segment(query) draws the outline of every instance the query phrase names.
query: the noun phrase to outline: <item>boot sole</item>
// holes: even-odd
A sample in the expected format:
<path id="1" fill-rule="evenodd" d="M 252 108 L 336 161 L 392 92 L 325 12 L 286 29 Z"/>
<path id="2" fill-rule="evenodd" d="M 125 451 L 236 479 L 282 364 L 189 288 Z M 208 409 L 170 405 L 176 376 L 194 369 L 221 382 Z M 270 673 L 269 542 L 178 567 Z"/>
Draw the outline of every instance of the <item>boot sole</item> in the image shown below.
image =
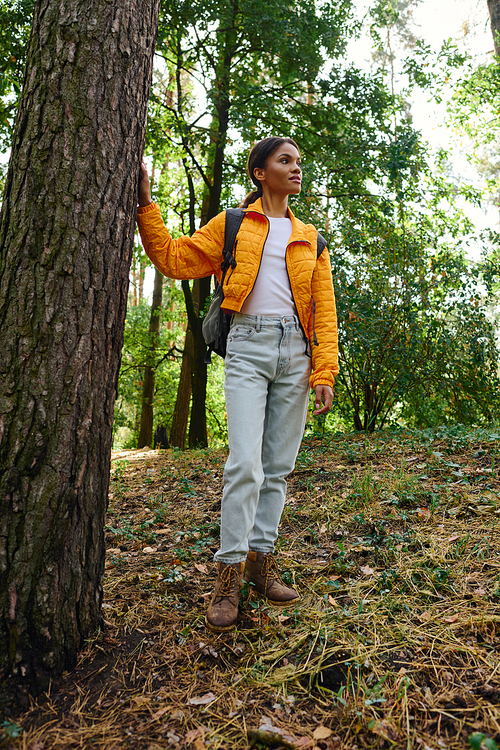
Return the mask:
<path id="1" fill-rule="evenodd" d="M 253 588 L 252 594 L 256 597 L 266 599 L 268 603 L 276 607 L 286 607 L 297 603 L 301 601 L 301 597 L 300 596 L 294 599 L 289 600 L 285 601 L 276 601 L 269 598 L 263 593 L 260 592 Z"/>
<path id="2" fill-rule="evenodd" d="M 209 622 L 207 618 L 205 616 L 205 624 L 208 629 L 213 632 L 218 633 L 228 632 L 236 627 L 236 622 L 228 626 L 222 627 L 213 625 L 213 624 Z"/>

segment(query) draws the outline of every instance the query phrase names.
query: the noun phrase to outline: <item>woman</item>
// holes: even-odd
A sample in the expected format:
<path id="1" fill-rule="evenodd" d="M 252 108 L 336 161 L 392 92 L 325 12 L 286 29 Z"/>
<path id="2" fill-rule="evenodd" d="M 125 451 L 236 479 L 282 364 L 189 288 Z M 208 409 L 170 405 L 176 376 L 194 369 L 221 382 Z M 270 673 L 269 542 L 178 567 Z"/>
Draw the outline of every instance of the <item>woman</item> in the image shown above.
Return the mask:
<path id="1" fill-rule="evenodd" d="M 301 192 L 301 159 L 297 144 L 290 138 L 271 137 L 257 143 L 251 150 L 246 168 L 256 188 L 242 203 L 245 213 L 234 248 L 236 266 L 224 280 L 224 309 L 233 312 L 225 362 L 225 389 L 230 453 L 224 472 L 220 548 L 215 557 L 219 570 L 215 588 L 206 616 L 206 625 L 215 632 L 229 631 L 236 624 L 242 576 L 273 604 L 284 606 L 297 602 L 300 595 L 281 580 L 273 553 L 286 493 L 286 477 L 293 469 L 303 434 L 310 388 L 315 389 L 316 415 L 326 413 L 332 405 L 334 378 L 338 372 L 337 325 L 330 262 L 326 249 L 317 258 L 317 231 L 294 217 L 288 206 L 288 196 Z M 215 273 L 220 281 L 225 219 L 224 211 L 191 236 L 173 240 L 164 225 L 158 207 L 152 203 L 148 175 L 143 163 L 139 188 L 138 225 L 144 247 L 152 262 L 167 276 L 178 279 L 201 278 Z"/>

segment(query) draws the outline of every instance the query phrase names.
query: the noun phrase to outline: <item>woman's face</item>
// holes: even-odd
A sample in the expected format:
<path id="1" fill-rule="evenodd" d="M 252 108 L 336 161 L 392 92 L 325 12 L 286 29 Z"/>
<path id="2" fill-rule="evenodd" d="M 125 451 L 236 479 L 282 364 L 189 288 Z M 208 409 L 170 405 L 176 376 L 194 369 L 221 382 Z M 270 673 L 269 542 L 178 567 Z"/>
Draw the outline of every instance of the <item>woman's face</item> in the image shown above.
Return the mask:
<path id="1" fill-rule="evenodd" d="M 272 154 L 267 158 L 264 169 L 254 168 L 254 176 L 261 182 L 264 192 L 268 191 L 278 196 L 286 196 L 290 194 L 296 194 L 300 193 L 301 185 L 301 159 L 298 150 L 291 144 L 285 142 Z"/>

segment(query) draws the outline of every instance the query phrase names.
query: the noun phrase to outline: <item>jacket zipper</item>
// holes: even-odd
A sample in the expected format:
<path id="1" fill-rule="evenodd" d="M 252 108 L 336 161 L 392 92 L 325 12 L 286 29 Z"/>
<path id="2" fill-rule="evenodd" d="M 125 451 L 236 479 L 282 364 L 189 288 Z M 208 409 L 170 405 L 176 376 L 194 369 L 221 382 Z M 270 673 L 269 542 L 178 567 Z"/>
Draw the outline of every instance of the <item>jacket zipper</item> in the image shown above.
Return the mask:
<path id="1" fill-rule="evenodd" d="M 264 242 L 262 246 L 262 250 L 260 256 L 259 264 L 256 276 L 255 277 L 254 282 L 252 287 L 242 302 L 240 309 L 244 304 L 247 298 L 249 297 L 253 290 L 260 270 L 264 249 L 264 247 L 268 237 L 270 229 L 270 223 L 268 217 L 263 214 L 268 222 L 268 227 L 266 235 Z"/>
<path id="2" fill-rule="evenodd" d="M 315 330 L 315 323 L 316 307 L 316 303 L 314 297 L 312 293 L 312 285 L 314 274 L 316 269 L 313 269 L 313 272 L 311 278 L 311 296 L 313 307 L 313 344 L 317 346 L 318 342 Z"/>
<path id="3" fill-rule="evenodd" d="M 290 287 L 292 297 L 295 307 L 298 313 L 297 307 L 294 296 L 289 274 L 287 261 L 289 244 L 287 244 L 285 255 L 285 266 Z M 299 326 L 302 332 L 307 343 L 309 343 L 309 339 L 300 320 L 300 315 L 296 315 L 299 321 Z M 317 345 L 317 341 L 316 336 L 314 330 L 314 306 L 313 309 L 313 343 Z M 306 348 L 306 354 L 307 352 L 307 346 Z M 314 276 L 314 269 L 313 274 Z M 313 301 L 314 304 L 314 298 Z"/>

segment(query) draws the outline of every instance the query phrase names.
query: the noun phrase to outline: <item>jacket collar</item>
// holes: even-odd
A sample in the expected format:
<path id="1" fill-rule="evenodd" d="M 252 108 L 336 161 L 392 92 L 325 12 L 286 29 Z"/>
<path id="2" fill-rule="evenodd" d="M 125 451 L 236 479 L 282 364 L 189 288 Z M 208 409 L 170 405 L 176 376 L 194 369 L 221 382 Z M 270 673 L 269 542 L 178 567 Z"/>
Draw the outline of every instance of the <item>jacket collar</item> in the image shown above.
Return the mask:
<path id="1" fill-rule="evenodd" d="M 290 207 L 288 207 L 289 218 L 291 219 L 292 225 L 292 232 L 289 240 L 288 245 L 295 242 L 305 242 L 311 245 L 311 242 L 308 238 L 305 232 L 305 226 L 302 221 L 301 221 L 295 217 Z M 258 198 L 254 203 L 243 209 L 244 212 L 253 213 L 257 213 L 263 216 L 266 216 L 263 210 L 262 203 L 262 199 Z"/>

